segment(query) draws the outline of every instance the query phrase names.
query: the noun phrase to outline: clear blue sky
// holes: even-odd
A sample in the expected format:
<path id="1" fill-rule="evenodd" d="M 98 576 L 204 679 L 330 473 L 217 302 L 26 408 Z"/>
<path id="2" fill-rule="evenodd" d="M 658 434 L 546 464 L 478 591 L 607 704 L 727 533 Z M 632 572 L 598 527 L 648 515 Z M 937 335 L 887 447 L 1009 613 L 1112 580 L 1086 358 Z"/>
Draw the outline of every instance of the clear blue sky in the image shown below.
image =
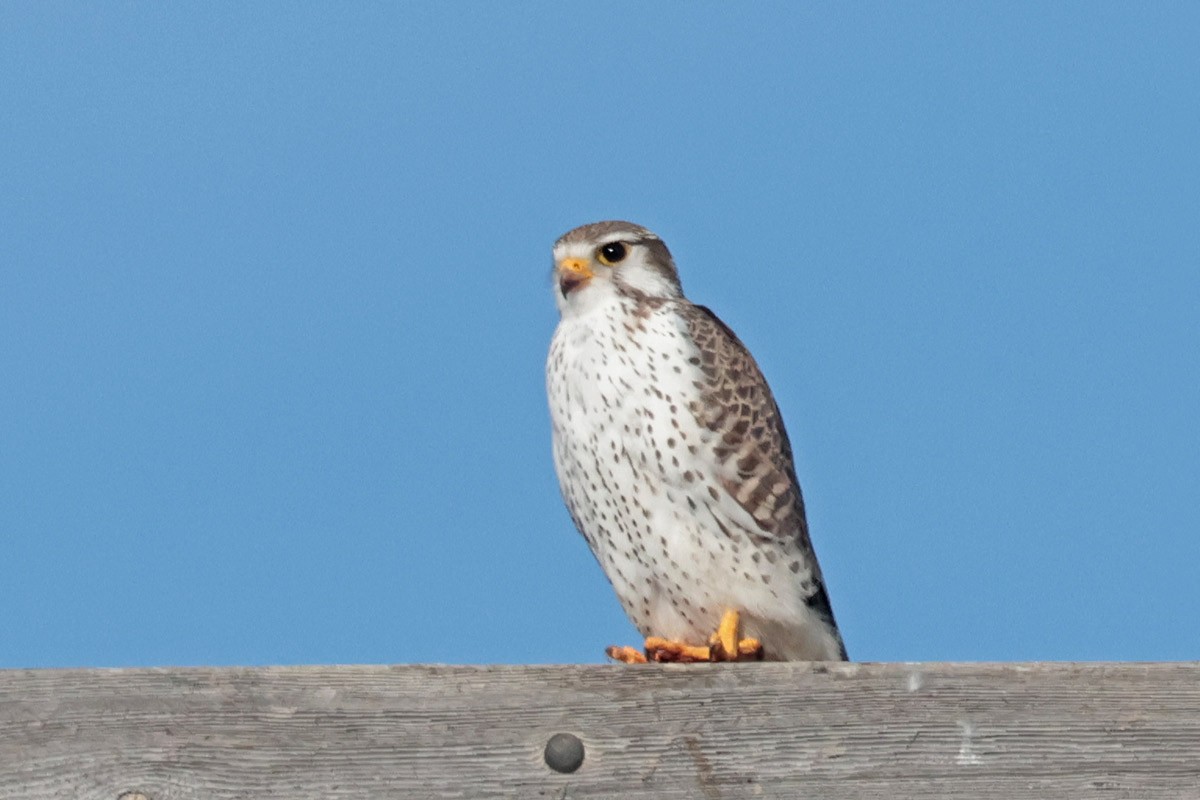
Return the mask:
<path id="1" fill-rule="evenodd" d="M 658 231 L 675 251 L 689 296 L 714 308 L 753 349 L 773 385 L 791 432 L 816 542 L 851 656 L 859 660 L 1200 658 L 1200 6 L 1194 3 L 618 4 L 80 4 L 6 2 L 0 18 L 0 666 L 406 662 L 599 662 L 604 644 L 637 639 L 559 500 L 550 454 L 542 365 L 556 315 L 549 287 L 550 243 L 566 229 L 601 218 L 628 218 Z"/>

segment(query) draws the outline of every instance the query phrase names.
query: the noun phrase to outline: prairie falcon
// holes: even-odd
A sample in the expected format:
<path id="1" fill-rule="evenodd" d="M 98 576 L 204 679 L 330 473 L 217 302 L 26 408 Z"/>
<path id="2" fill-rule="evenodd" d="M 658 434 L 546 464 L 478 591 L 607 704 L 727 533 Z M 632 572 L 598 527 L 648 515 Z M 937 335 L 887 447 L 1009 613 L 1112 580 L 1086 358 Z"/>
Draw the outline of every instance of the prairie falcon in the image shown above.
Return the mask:
<path id="1" fill-rule="evenodd" d="M 582 226 L 563 235 L 554 245 L 555 298 L 561 317 L 550 346 L 546 369 L 555 465 L 565 503 L 636 627 L 646 637 L 645 648 L 611 647 L 608 655 L 620 661 L 795 660 L 846 660 L 845 651 L 811 543 L 787 434 L 778 408 L 756 362 L 734 333 L 706 308 L 684 298 L 675 264 L 664 242 L 651 232 L 629 222 L 605 221 Z"/>

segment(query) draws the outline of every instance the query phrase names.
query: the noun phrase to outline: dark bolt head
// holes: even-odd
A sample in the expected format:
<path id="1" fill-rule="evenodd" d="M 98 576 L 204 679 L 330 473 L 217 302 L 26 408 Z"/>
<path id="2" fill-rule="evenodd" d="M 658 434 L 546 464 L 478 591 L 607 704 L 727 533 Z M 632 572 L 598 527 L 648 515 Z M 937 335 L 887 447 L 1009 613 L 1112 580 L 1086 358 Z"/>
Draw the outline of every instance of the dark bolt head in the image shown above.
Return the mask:
<path id="1" fill-rule="evenodd" d="M 552 769 L 561 773 L 573 773 L 582 765 L 585 753 L 582 741 L 571 733 L 558 733 L 551 737 L 545 746 L 544 757 L 547 765 Z"/>

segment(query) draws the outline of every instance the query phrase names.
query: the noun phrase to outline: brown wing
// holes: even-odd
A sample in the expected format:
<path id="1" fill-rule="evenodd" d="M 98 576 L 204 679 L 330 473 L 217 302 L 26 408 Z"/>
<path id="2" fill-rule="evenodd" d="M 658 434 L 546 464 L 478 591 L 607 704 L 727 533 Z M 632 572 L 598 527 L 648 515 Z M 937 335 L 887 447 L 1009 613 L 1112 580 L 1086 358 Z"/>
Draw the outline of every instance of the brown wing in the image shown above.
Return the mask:
<path id="1" fill-rule="evenodd" d="M 737 479 L 725 480 L 725 488 L 755 520 L 763 533 L 773 538 L 795 538 L 808 545 L 808 533 L 802 496 L 794 470 L 792 451 L 782 418 L 770 390 L 753 357 L 732 331 L 707 308 L 693 305 L 683 311 L 689 331 L 698 349 L 703 380 L 696 382 L 702 399 L 691 408 L 699 423 L 718 436 L 713 453 L 722 465 L 735 464 Z"/>
<path id="2" fill-rule="evenodd" d="M 803 499 L 795 472 L 791 447 L 778 406 L 755 360 L 733 331 L 706 307 L 684 304 L 681 308 L 688 330 L 700 353 L 698 365 L 704 378 L 696 382 L 702 398 L 691 409 L 700 424 L 718 435 L 713 456 L 723 465 L 735 465 L 737 477 L 723 480 L 725 490 L 754 518 L 764 538 L 795 540 L 811 565 L 813 581 L 810 596 L 806 598 L 809 606 L 833 621 L 833 615 L 809 536 Z"/>

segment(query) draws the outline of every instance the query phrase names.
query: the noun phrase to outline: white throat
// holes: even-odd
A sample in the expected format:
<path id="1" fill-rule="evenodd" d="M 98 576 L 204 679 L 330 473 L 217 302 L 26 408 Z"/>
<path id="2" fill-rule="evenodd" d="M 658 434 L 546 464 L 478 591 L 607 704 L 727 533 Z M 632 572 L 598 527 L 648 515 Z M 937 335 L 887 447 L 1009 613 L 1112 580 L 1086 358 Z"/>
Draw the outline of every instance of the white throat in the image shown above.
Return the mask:
<path id="1" fill-rule="evenodd" d="M 564 319 L 584 316 L 594 311 L 619 302 L 620 295 L 611 281 L 592 279 L 585 284 L 576 288 L 564 297 L 556 281 L 552 289 L 561 315 Z"/>

